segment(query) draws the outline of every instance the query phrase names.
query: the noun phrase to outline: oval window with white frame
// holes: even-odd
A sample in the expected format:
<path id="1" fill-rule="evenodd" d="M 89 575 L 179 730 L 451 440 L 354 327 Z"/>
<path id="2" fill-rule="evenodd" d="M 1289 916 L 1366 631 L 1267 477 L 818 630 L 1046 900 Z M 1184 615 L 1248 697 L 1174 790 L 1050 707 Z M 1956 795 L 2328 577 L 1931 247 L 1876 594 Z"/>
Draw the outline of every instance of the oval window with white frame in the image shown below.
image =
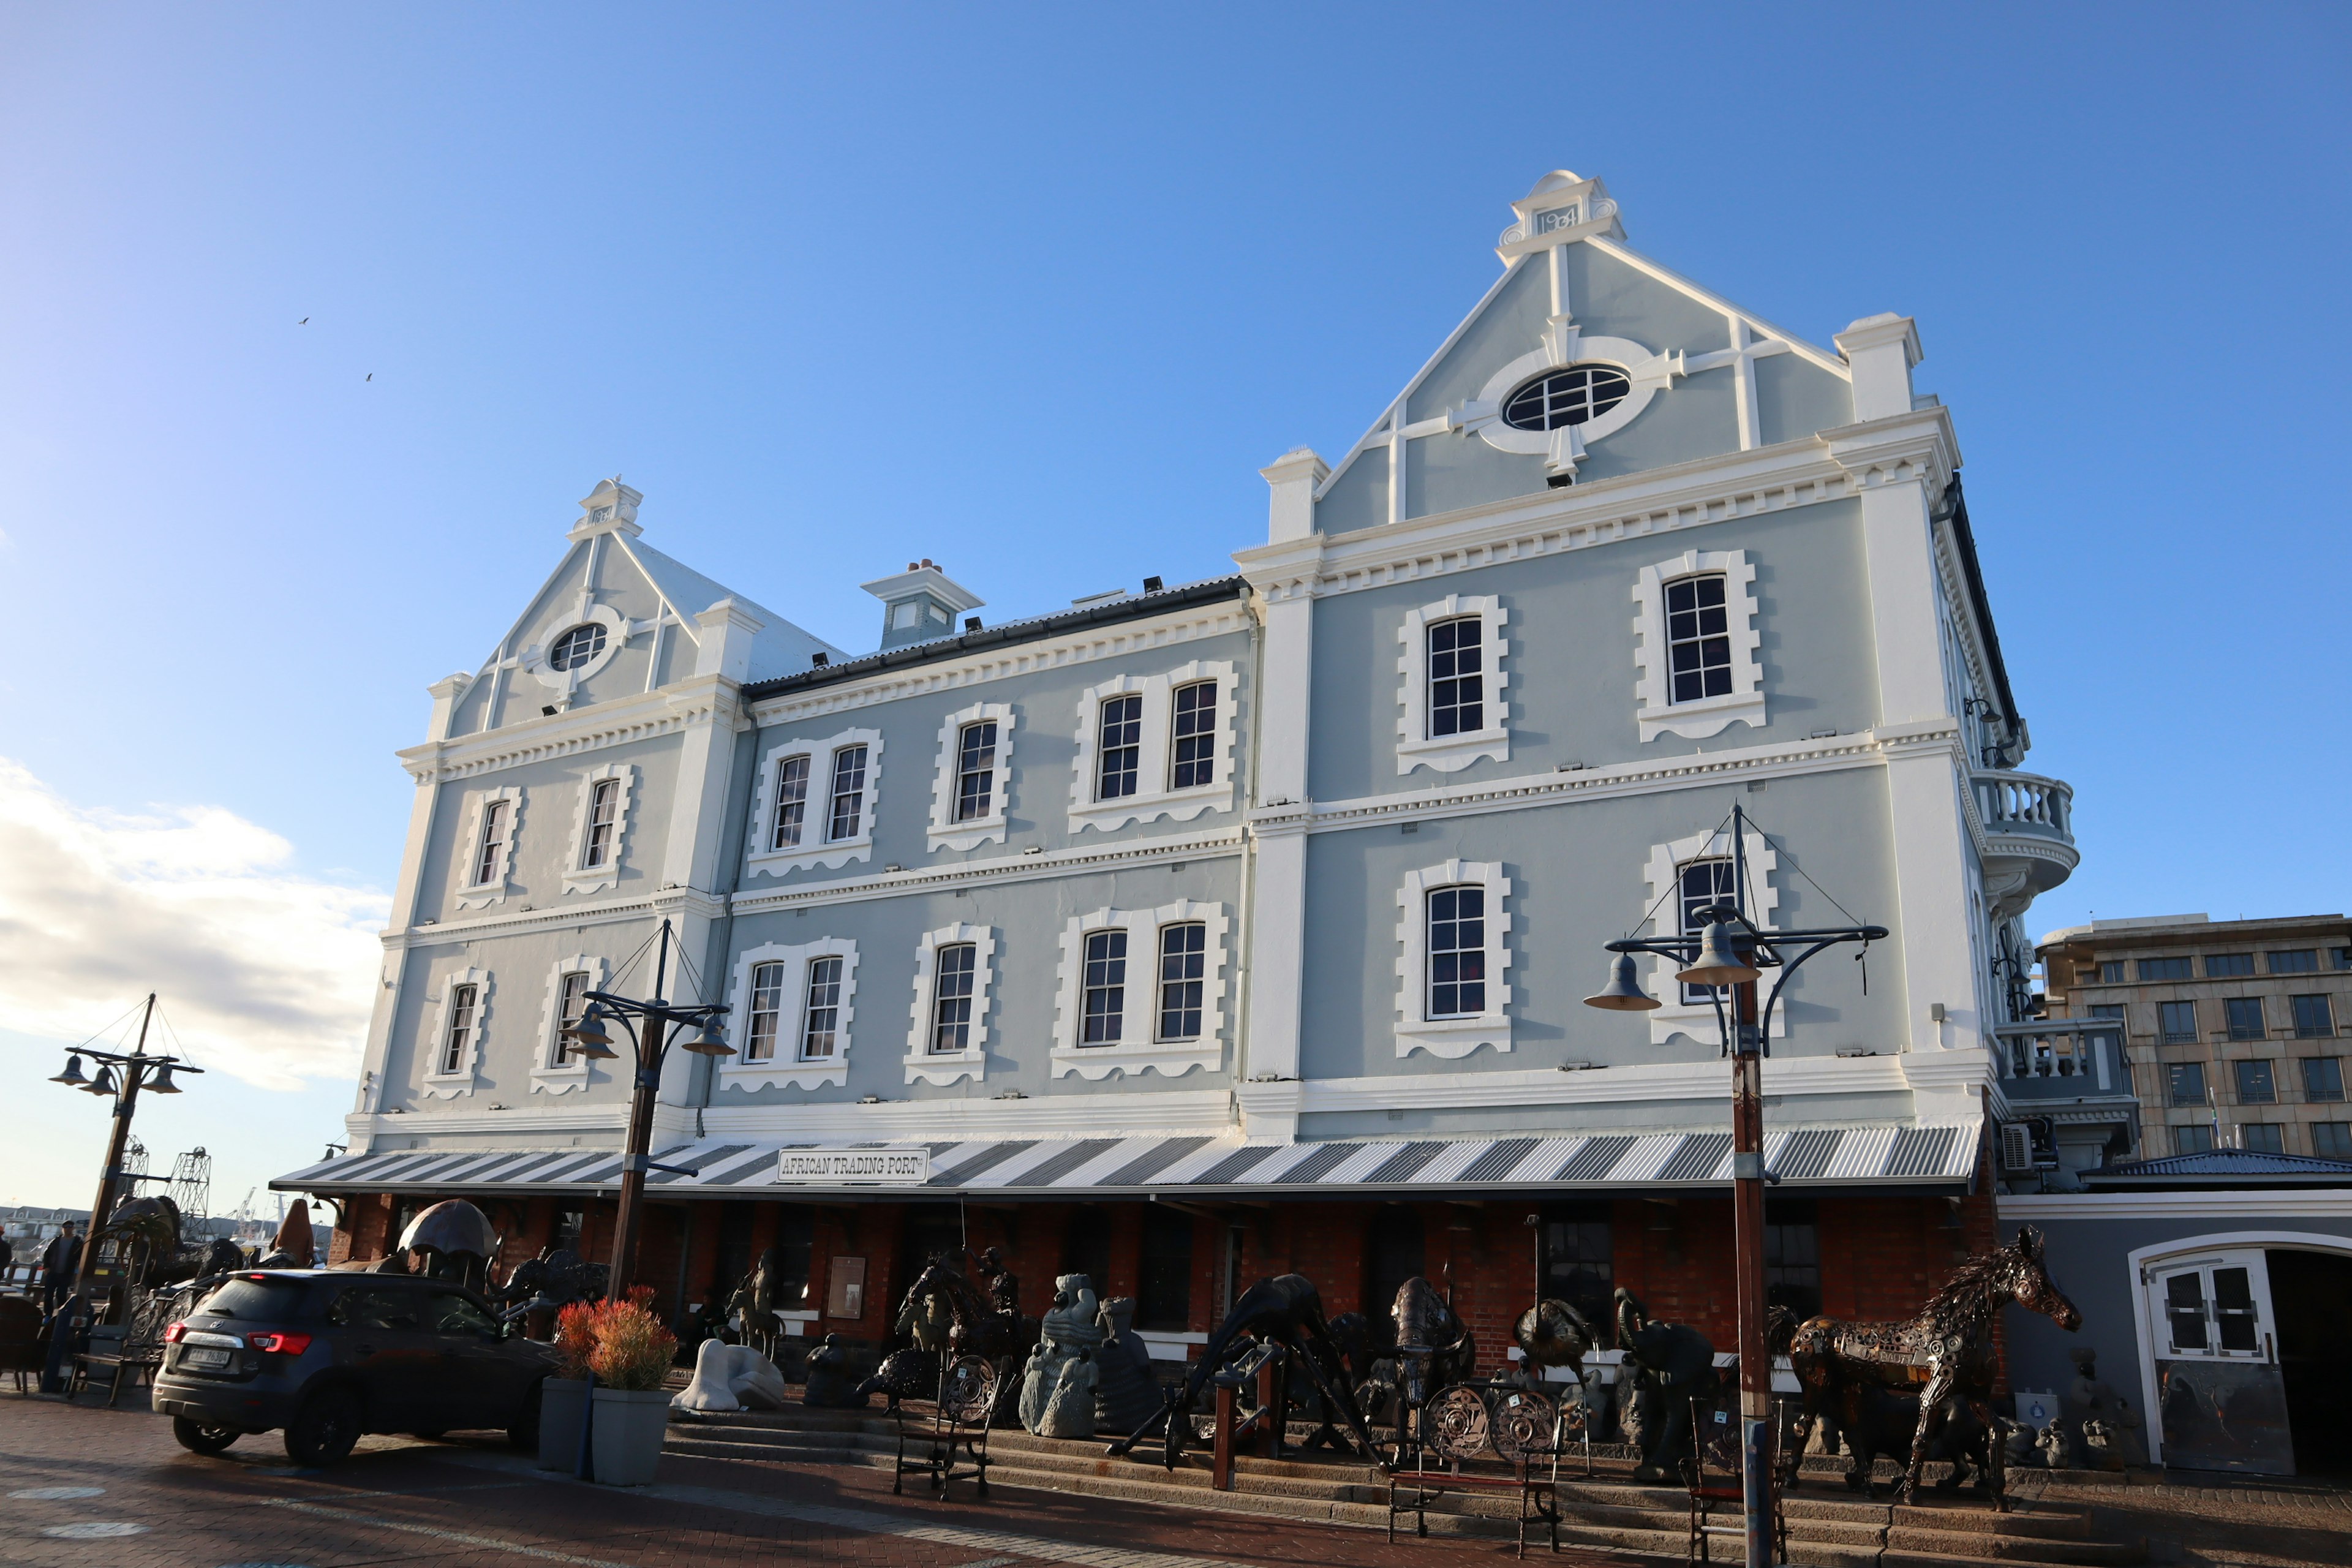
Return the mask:
<path id="1" fill-rule="evenodd" d="M 1501 419 L 1515 429 L 1545 433 L 1566 426 L 1584 426 L 1616 407 L 1632 391 L 1632 381 L 1623 370 L 1611 364 L 1581 363 L 1549 372 L 1520 386 L 1506 400 Z"/>
<path id="2" fill-rule="evenodd" d="M 594 660 L 605 647 L 607 633 L 603 625 L 591 621 L 572 627 L 556 638 L 551 648 L 548 662 L 551 669 L 562 672 L 583 667 Z"/>

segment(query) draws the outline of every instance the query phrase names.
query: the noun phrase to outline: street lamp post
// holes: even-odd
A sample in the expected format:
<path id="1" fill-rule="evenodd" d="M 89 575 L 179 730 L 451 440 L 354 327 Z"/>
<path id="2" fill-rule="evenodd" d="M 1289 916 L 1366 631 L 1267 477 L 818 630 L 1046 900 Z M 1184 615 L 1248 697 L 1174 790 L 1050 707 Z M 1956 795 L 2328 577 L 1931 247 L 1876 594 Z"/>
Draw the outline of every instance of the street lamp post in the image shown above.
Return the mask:
<path id="1" fill-rule="evenodd" d="M 138 1039 L 132 1053 L 124 1054 L 85 1048 L 69 1053 L 67 1066 L 51 1080 L 99 1096 L 113 1096 L 112 1124 L 107 1153 L 68 1299 L 60 1314 L 67 1322 L 72 1321 L 85 1295 L 100 1233 L 109 1216 L 119 1186 L 127 1179 L 123 1163 L 140 1091 L 143 1086 L 161 1095 L 182 1092 L 173 1079 L 174 1072 L 202 1073 L 173 1055 L 148 1056 L 144 1048 L 155 1008 L 156 995 L 151 993 L 145 1001 Z M 82 1057 L 89 1056 L 100 1065 L 95 1079 L 83 1075 Z M 46 1382 L 54 1382 L 58 1358 L 53 1348 L 51 1371 Z M 67 1335 L 52 1329 L 53 1347 L 61 1346 Z"/>
<path id="2" fill-rule="evenodd" d="M 665 917 L 659 932 L 654 998 L 639 1001 L 600 990 L 585 993 L 589 1005 L 578 1022 L 564 1028 L 562 1037 L 584 1057 L 604 1060 L 618 1057 L 604 1023 L 618 1022 L 630 1038 L 636 1063 L 606 1297 L 621 1300 L 633 1262 L 647 1170 L 696 1174 L 695 1169 L 658 1164 L 647 1157 L 662 1063 L 673 1026 L 696 1031 L 681 1047 L 692 1054 L 719 1057 L 735 1054 L 719 1033 L 719 1022 L 730 1010 L 720 1004 L 673 1006 L 661 996 L 667 985 L 667 950 L 672 940 L 671 921 Z"/>
<path id="3" fill-rule="evenodd" d="M 1805 962 L 1834 944 L 1883 940 L 1887 929 L 1873 925 L 1762 931 L 1748 919 L 1743 809 L 1736 805 L 1731 815 L 1734 900 L 1698 910 L 1707 923 L 1696 934 L 1652 939 L 1631 937 L 1605 944 L 1615 957 L 1609 984 L 1586 1005 L 1611 1011 L 1648 1011 L 1663 1005 L 1641 990 L 1633 954 L 1649 952 L 1678 963 L 1677 982 L 1710 988 L 1725 1053 L 1733 1062 L 1732 1113 L 1736 1283 L 1742 1426 L 1742 1486 L 1747 1568 L 1770 1568 L 1773 1548 L 1771 1493 L 1774 1456 L 1770 1362 L 1767 1348 L 1763 1187 L 1774 1178 L 1764 1168 L 1760 1061 L 1769 1049 L 1769 1019 L 1790 978 Z M 1759 1013 L 1758 980 L 1766 967 L 1781 970 Z"/>

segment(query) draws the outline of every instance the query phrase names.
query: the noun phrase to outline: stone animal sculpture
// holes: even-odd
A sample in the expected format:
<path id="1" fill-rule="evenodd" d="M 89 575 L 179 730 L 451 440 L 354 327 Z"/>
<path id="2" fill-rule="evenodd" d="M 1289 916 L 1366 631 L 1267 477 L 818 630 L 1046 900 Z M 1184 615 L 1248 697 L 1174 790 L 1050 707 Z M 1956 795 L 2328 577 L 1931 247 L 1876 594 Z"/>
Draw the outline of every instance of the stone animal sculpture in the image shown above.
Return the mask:
<path id="1" fill-rule="evenodd" d="M 1633 1473 L 1635 1480 L 1654 1481 L 1668 1479 L 1691 1442 L 1691 1401 L 1712 1398 L 1723 1384 L 1710 1340 L 1686 1324 L 1651 1321 L 1639 1300 L 1622 1287 L 1614 1293 L 1618 1345 L 1633 1374 L 1632 1397 L 1624 1400 L 1621 1385 L 1622 1416 L 1637 1436 L 1643 1456 Z"/>
<path id="2" fill-rule="evenodd" d="M 822 1343 L 808 1355 L 802 1404 L 821 1408 L 865 1408 L 869 1403 L 869 1392 L 864 1385 L 853 1385 L 849 1378 L 847 1352 L 838 1333 L 827 1333 Z"/>
<path id="3" fill-rule="evenodd" d="M 1442 1390 L 1476 1376 L 1475 1338 L 1438 1289 L 1425 1279 L 1416 1276 L 1400 1285 L 1390 1309 L 1396 1363 L 1400 1457 L 1409 1423 L 1417 1420 L 1431 1398 Z"/>
<path id="4" fill-rule="evenodd" d="M 770 1360 L 748 1346 L 731 1345 L 716 1339 L 706 1339 L 698 1350 L 694 1375 L 687 1388 L 672 1397 L 672 1409 L 692 1411 L 725 1411 L 780 1408 L 784 1402 L 785 1384 L 782 1374 Z"/>
<path id="5" fill-rule="evenodd" d="M 1793 1371 L 1803 1391 L 1803 1404 L 1790 1447 L 1790 1458 L 1799 1456 L 1817 1417 L 1843 1384 L 1855 1381 L 1904 1388 L 1918 1384 L 1923 1412 L 1900 1495 L 1907 1501 L 1916 1491 L 1930 1448 L 1947 1417 L 1948 1402 L 1958 1394 L 1979 1423 L 1992 1429 L 1993 1337 L 2001 1307 L 2011 1302 L 2049 1317 L 2070 1332 L 2080 1328 L 2081 1313 L 2049 1278 L 2040 1233 L 2024 1226 L 2011 1244 L 1988 1250 L 1963 1262 L 1915 1318 L 1898 1322 L 1848 1322 L 1822 1315 L 1796 1326 L 1789 1350 Z M 1997 1509 L 2006 1511 L 2004 1466 L 1997 1458 L 1990 1480 Z M 1992 1454 L 2003 1455 L 2003 1445 L 1994 1444 Z M 1791 1472 L 1784 1461 L 1784 1484 Z"/>
<path id="6" fill-rule="evenodd" d="M 1097 1319 L 1106 1336 L 1096 1359 L 1097 1375 L 1096 1406 L 1097 1426 L 1116 1432 L 1133 1432 L 1150 1420 L 1162 1408 L 1163 1397 L 1153 1373 L 1149 1348 L 1131 1326 L 1136 1303 L 1133 1298 L 1122 1297 L 1101 1301 Z"/>
<path id="7" fill-rule="evenodd" d="M 1055 1382 L 1032 1431 L 1042 1436 L 1083 1439 L 1093 1437 L 1096 1428 L 1096 1396 L 1098 1374 L 1092 1349 L 1082 1347 L 1061 1362 Z"/>
<path id="8" fill-rule="evenodd" d="M 1059 1276 L 1054 1304 L 1041 1321 L 1039 1339 L 1024 1367 L 1019 1403 L 1019 1419 L 1025 1429 L 1043 1436 L 1048 1405 L 1061 1387 L 1063 1369 L 1083 1351 L 1089 1354 L 1101 1344 L 1105 1332 L 1098 1321 L 1099 1305 L 1087 1275 Z M 1087 1436 L 1092 1436 L 1092 1415 L 1088 1414 Z M 1089 1398 L 1095 1381 L 1089 1374 Z"/>
<path id="9" fill-rule="evenodd" d="M 1294 1272 L 1261 1281 L 1244 1293 L 1192 1363 L 1184 1385 L 1170 1398 L 1157 1422 L 1149 1422 L 1108 1449 L 1113 1456 L 1125 1456 L 1157 1426 L 1164 1427 L 1164 1463 L 1171 1471 L 1179 1464 L 1191 1430 L 1189 1412 L 1199 1402 L 1212 1377 L 1227 1365 L 1244 1337 L 1281 1342 L 1293 1359 L 1307 1361 L 1319 1397 L 1346 1422 L 1351 1437 L 1366 1458 L 1378 1458 L 1370 1434 L 1354 1398 L 1313 1282 Z"/>

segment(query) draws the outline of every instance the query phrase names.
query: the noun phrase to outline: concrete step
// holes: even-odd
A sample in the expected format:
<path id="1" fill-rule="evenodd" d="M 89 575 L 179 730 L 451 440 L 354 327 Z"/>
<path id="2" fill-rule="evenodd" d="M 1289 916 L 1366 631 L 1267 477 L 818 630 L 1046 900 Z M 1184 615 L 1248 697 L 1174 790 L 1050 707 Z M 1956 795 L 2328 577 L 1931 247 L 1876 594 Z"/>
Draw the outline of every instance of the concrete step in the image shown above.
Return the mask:
<path id="1" fill-rule="evenodd" d="M 1916 1553 L 2007 1562 L 2095 1565 L 2134 1564 L 2146 1560 L 2145 1542 L 2066 1540 L 1970 1531 L 1955 1531 L 1897 1527 L 1888 1531 L 1885 1542 L 1890 1552 Z"/>
<path id="2" fill-rule="evenodd" d="M 1958 1503 L 1894 1506 L 1889 1511 L 1891 1527 L 1942 1531 L 1962 1531 L 2006 1536 L 2031 1537 L 2057 1541 L 2089 1541 L 2092 1537 L 2090 1510 L 2085 1506 L 2039 1501 L 2012 1501 L 2011 1512 L 1998 1512 L 1989 1504 Z"/>

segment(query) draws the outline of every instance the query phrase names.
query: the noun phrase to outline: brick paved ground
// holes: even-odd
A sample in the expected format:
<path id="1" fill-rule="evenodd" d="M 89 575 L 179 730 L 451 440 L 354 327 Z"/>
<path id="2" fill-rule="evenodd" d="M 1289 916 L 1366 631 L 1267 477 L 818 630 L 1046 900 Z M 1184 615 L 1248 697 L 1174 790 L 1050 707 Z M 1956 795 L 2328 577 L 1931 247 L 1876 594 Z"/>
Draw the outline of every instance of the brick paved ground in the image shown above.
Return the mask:
<path id="1" fill-rule="evenodd" d="M 142 1411 L 22 1397 L 0 1392 L 0 1563 L 29 1568 L 358 1568 L 377 1563 L 464 1568 L 682 1568 L 688 1564 L 751 1568 L 788 1562 L 858 1568 L 1036 1568 L 1047 1563 L 1097 1568 L 1275 1568 L 1340 1563 L 1371 1568 L 1427 1568 L 1508 1556 L 1508 1542 L 1387 1542 L 1374 1533 L 1245 1516 L 1193 1514 L 1091 1498 L 999 1489 L 988 1503 L 971 1501 L 968 1482 L 951 1505 L 889 1495 L 887 1475 L 852 1466 L 802 1469 L 666 1455 L 657 1487 L 634 1492 L 549 1479 L 489 1437 L 436 1444 L 373 1436 L 342 1466 L 308 1472 L 290 1468 L 276 1436 L 247 1438 L 216 1459 L 192 1455 L 175 1445 L 165 1419 Z M 1566 1552 L 1556 1561 L 1584 1568 L 1625 1568 L 1633 1560 Z"/>
<path id="2" fill-rule="evenodd" d="M 2155 1561 L 2205 1568 L 2289 1568 L 2306 1563 L 2352 1565 L 2352 1489 L 2340 1483 L 2289 1478 L 2242 1478 L 2175 1471 L 2137 1471 L 2130 1478 L 2012 1468 L 2008 1475 L 2015 1496 L 2092 1506 L 2097 1530 L 2110 1539 L 2146 1535 Z"/>

